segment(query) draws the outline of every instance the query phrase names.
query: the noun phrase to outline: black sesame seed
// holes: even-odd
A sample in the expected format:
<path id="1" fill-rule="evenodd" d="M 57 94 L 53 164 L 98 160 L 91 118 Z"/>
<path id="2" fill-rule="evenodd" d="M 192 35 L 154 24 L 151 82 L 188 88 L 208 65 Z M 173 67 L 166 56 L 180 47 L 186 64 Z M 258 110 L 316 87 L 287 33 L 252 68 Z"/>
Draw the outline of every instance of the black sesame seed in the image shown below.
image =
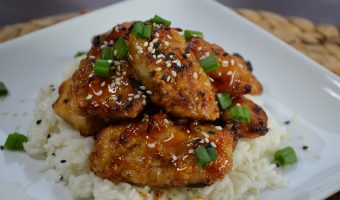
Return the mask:
<path id="1" fill-rule="evenodd" d="M 210 142 L 204 147 L 209 148 L 213 147 L 212 146 L 211 142 Z"/>
<path id="2" fill-rule="evenodd" d="M 51 88 L 51 91 L 55 91 L 55 88 Z"/>
<path id="3" fill-rule="evenodd" d="M 229 53 L 225 52 L 223 54 L 224 57 L 229 55 Z"/>
<path id="4" fill-rule="evenodd" d="M 238 53 L 234 53 L 233 55 L 238 57 L 242 59 L 243 59 L 243 56 Z"/>
<path id="5" fill-rule="evenodd" d="M 65 160 L 60 160 L 60 163 L 65 163 L 67 161 Z"/>
<path id="6" fill-rule="evenodd" d="M 37 126 L 38 125 L 43 121 L 40 119 L 36 121 Z"/>
<path id="7" fill-rule="evenodd" d="M 217 133 L 213 130 L 208 130 L 208 133 L 210 134 L 214 134 Z"/>
<path id="8" fill-rule="evenodd" d="M 64 99 L 63 102 L 65 104 L 66 104 L 70 101 L 68 99 Z"/>
<path id="9" fill-rule="evenodd" d="M 123 110 L 126 111 L 127 111 L 132 107 L 133 103 L 132 101 L 127 101 L 127 103 L 123 106 Z"/>
<path id="10" fill-rule="evenodd" d="M 63 176 L 60 176 L 59 181 L 62 181 L 63 180 Z"/>
<path id="11" fill-rule="evenodd" d="M 187 58 L 187 55 L 185 54 L 182 55 L 184 56 L 182 57 Z"/>
<path id="12" fill-rule="evenodd" d="M 250 61 L 247 61 L 246 63 L 249 71 L 253 71 L 253 69 L 252 65 Z"/>
<path id="13" fill-rule="evenodd" d="M 157 49 L 159 47 L 160 43 L 161 42 L 157 42 L 155 43 L 154 44 L 154 48 Z"/>
<path id="14" fill-rule="evenodd" d="M 95 36 L 92 41 L 92 45 L 96 47 L 98 47 L 100 44 L 100 36 L 98 35 L 99 36 Z"/>
<path id="15" fill-rule="evenodd" d="M 118 95 L 117 98 L 118 101 L 122 100 L 122 95 Z"/>
<path id="16" fill-rule="evenodd" d="M 188 66 L 191 67 L 193 66 L 193 62 L 189 62 Z"/>
<path id="17" fill-rule="evenodd" d="M 200 145 L 202 140 L 204 140 L 202 138 L 198 138 L 193 141 L 194 145 L 193 143 L 194 147 L 195 148 L 196 148 Z"/>
<path id="18" fill-rule="evenodd" d="M 47 136 L 47 138 L 48 140 L 51 136 L 49 133 Z"/>
<path id="19" fill-rule="evenodd" d="M 55 156 L 57 154 L 53 153 L 52 152 L 52 156 Z"/>
<path id="20" fill-rule="evenodd" d="M 4 148 L 3 144 L 2 146 L 1 144 L 0 149 L 3 150 Z"/>
<path id="21" fill-rule="evenodd" d="M 52 88 L 55 86 L 52 84 L 50 85 L 48 86 Z"/>
<path id="22" fill-rule="evenodd" d="M 290 123 L 290 121 L 288 120 L 284 122 L 285 125 L 289 125 Z"/>
<path id="23" fill-rule="evenodd" d="M 301 148 L 304 150 L 307 150 L 309 147 L 305 145 Z"/>
<path id="24" fill-rule="evenodd" d="M 165 81 L 167 81 L 167 80 L 169 76 L 165 74 L 164 74 L 161 79 Z"/>
<path id="25" fill-rule="evenodd" d="M 276 167 L 279 168 L 281 166 L 277 163 L 275 163 Z"/>

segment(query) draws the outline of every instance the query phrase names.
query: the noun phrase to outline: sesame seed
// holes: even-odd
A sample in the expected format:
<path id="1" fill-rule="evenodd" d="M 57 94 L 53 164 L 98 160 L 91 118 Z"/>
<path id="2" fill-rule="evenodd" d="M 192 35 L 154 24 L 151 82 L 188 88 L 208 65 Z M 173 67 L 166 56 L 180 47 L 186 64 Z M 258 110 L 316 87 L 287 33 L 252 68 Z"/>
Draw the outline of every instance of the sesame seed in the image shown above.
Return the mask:
<path id="1" fill-rule="evenodd" d="M 177 156 L 173 155 L 172 154 L 172 158 L 175 162 L 177 160 Z"/>
<path id="2" fill-rule="evenodd" d="M 171 67 L 171 63 L 167 61 L 166 65 L 167 67 Z"/>
<path id="3" fill-rule="evenodd" d="M 154 43 L 156 43 L 158 40 L 158 38 L 155 38 L 151 41 Z"/>
<path id="4" fill-rule="evenodd" d="M 173 38 L 169 35 L 167 35 L 167 38 L 171 39 Z"/>
<path id="5" fill-rule="evenodd" d="M 215 142 L 211 142 L 211 146 L 217 148 L 217 146 Z"/>
<path id="6" fill-rule="evenodd" d="M 241 68 L 245 67 L 243 65 L 239 63 L 238 66 Z"/>
<path id="7" fill-rule="evenodd" d="M 127 74 L 124 70 L 123 75 L 124 76 Z"/>
<path id="8" fill-rule="evenodd" d="M 105 82 L 104 80 L 101 84 L 101 87 L 105 86 Z"/>
<path id="9" fill-rule="evenodd" d="M 118 52 L 117 50 L 114 50 L 113 54 L 114 52 L 114 56 L 116 56 Z"/>
<path id="10" fill-rule="evenodd" d="M 209 80 L 212 82 L 214 82 L 214 79 L 210 77 L 209 76 Z"/>
<path id="11" fill-rule="evenodd" d="M 91 59 L 95 59 L 96 57 L 92 55 L 88 57 Z"/>
<path id="12" fill-rule="evenodd" d="M 210 56 L 210 52 L 205 52 L 205 56 L 207 57 Z"/>
<path id="13" fill-rule="evenodd" d="M 169 120 L 168 119 L 164 119 L 164 123 L 169 123 Z"/>
<path id="14" fill-rule="evenodd" d="M 136 95 L 134 95 L 135 100 L 136 99 L 140 98 L 140 95 L 138 94 Z"/>
<path id="15" fill-rule="evenodd" d="M 67 161 L 65 160 L 60 160 L 60 163 L 65 163 Z"/>
<path id="16" fill-rule="evenodd" d="M 156 55 L 153 55 L 153 58 L 156 59 Z"/>
<path id="17" fill-rule="evenodd" d="M 107 41 L 103 41 L 104 45 L 107 45 L 109 43 Z"/>
<path id="18" fill-rule="evenodd" d="M 103 93 L 103 91 L 101 90 L 97 91 L 99 92 L 95 92 L 95 95 L 98 96 L 102 95 Z"/>
<path id="19" fill-rule="evenodd" d="M 186 56 L 188 58 L 192 55 L 189 53 L 187 53 Z"/>
<path id="20" fill-rule="evenodd" d="M 88 100 L 92 98 L 94 96 L 92 94 L 88 94 L 88 97 L 87 95 L 86 100 Z"/>
<path id="21" fill-rule="evenodd" d="M 139 90 L 136 92 L 141 95 L 142 93 L 143 95 L 143 92 Z"/>
<path id="22" fill-rule="evenodd" d="M 146 101 L 145 98 L 142 102 L 142 105 L 146 105 Z"/>
<path id="23" fill-rule="evenodd" d="M 156 37 L 159 37 L 159 33 L 157 31 L 155 34 Z"/>
<path id="24" fill-rule="evenodd" d="M 221 77 L 222 76 L 222 72 L 218 72 L 218 76 Z"/>
<path id="25" fill-rule="evenodd" d="M 241 106 L 241 104 L 239 103 L 237 103 L 236 106 Z"/>
<path id="26" fill-rule="evenodd" d="M 166 81 L 169 82 L 170 80 L 170 76 L 168 76 Z"/>
<path id="27" fill-rule="evenodd" d="M 140 86 L 138 87 L 142 90 L 145 90 L 147 88 L 144 86 Z"/>
<path id="28" fill-rule="evenodd" d="M 209 143 L 209 139 L 208 138 L 204 138 L 204 141 L 207 143 Z"/>
<path id="29" fill-rule="evenodd" d="M 169 46 L 169 42 L 165 41 L 164 42 L 165 46 Z"/>
<path id="30" fill-rule="evenodd" d="M 161 67 L 157 67 L 156 69 L 155 67 L 155 71 L 161 71 Z"/>
<path id="31" fill-rule="evenodd" d="M 195 71 L 193 74 L 193 78 L 196 79 L 198 78 L 198 75 Z"/>
<path id="32" fill-rule="evenodd" d="M 228 67 L 229 63 L 228 61 L 224 60 L 222 62 L 222 67 Z"/>
<path id="33" fill-rule="evenodd" d="M 128 97 L 128 101 L 131 101 L 132 99 L 132 97 Z"/>
<path id="34" fill-rule="evenodd" d="M 193 149 L 189 149 L 188 153 L 190 154 L 194 152 Z"/>
<path id="35" fill-rule="evenodd" d="M 143 46 L 146 47 L 150 44 L 146 41 L 146 43 L 145 41 Z"/>
<path id="36" fill-rule="evenodd" d="M 153 143 L 149 143 L 148 146 L 150 148 L 154 148 L 155 146 L 155 144 Z"/>
<path id="37" fill-rule="evenodd" d="M 158 64 L 162 62 L 162 59 L 158 59 L 156 62 L 156 64 Z M 160 70 L 159 69 L 159 71 L 160 71 Z"/>
<path id="38" fill-rule="evenodd" d="M 231 65 L 234 65 L 235 63 L 234 59 L 231 59 L 230 63 L 231 61 Z"/>
<path id="39" fill-rule="evenodd" d="M 201 60 L 202 60 L 206 58 L 206 57 L 207 56 L 203 55 L 198 59 Z"/>
<path id="40" fill-rule="evenodd" d="M 111 98 L 113 101 L 117 101 L 118 98 L 116 96 L 112 95 Z"/>
<path id="41" fill-rule="evenodd" d="M 153 93 L 149 90 L 147 90 L 146 92 L 147 94 L 151 94 Z"/>
<path id="42" fill-rule="evenodd" d="M 143 53 L 142 49 L 141 51 L 137 51 L 138 54 L 143 54 Z"/>
<path id="43" fill-rule="evenodd" d="M 220 126 L 215 126 L 215 129 L 218 130 L 222 130 L 222 127 Z"/>
<path id="44" fill-rule="evenodd" d="M 171 74 L 175 77 L 177 76 L 177 73 L 173 70 L 171 70 Z"/>
<path id="45" fill-rule="evenodd" d="M 144 95 L 141 96 L 145 99 L 147 97 Z"/>
<path id="46" fill-rule="evenodd" d="M 201 51 L 202 49 L 202 47 L 198 47 L 197 50 L 197 51 Z"/>
<path id="47" fill-rule="evenodd" d="M 232 71 L 228 71 L 227 74 L 228 75 L 230 75 L 228 76 L 232 75 Z"/>
<path id="48" fill-rule="evenodd" d="M 129 93 L 128 96 L 131 97 L 135 95 L 133 93 Z"/>

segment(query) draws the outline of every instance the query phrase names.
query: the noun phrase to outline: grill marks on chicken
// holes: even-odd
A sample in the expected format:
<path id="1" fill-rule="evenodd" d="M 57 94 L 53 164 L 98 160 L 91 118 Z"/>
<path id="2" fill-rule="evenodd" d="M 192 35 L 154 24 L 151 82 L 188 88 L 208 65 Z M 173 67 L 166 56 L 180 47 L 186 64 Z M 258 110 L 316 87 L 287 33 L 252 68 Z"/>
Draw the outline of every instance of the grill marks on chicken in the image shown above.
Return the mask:
<path id="1" fill-rule="evenodd" d="M 136 71 L 139 79 L 151 92 L 150 97 L 153 102 L 163 108 L 169 113 L 175 116 L 182 117 L 187 117 L 202 120 L 216 120 L 219 116 L 219 112 L 215 98 L 215 92 L 207 76 L 202 69 L 197 59 L 193 56 L 191 51 L 186 51 L 186 43 L 183 37 L 176 30 L 163 25 L 153 28 L 151 39 L 148 41 L 141 39 L 137 39 L 132 32 L 129 36 L 129 47 L 130 53 L 129 60 Z"/>
<path id="2" fill-rule="evenodd" d="M 216 130 L 213 125 L 204 124 L 202 125 L 189 124 L 183 125 L 176 125 L 168 118 L 166 114 L 156 114 L 152 117 L 146 116 L 140 121 L 118 125 L 112 125 L 102 131 L 97 140 L 94 148 L 90 156 L 90 168 L 94 173 L 115 183 L 122 182 L 128 182 L 137 185 L 147 185 L 157 187 L 178 187 L 200 185 L 202 186 L 211 184 L 225 175 L 232 168 L 232 153 L 236 143 L 236 137 L 229 131 L 225 129 L 221 130 Z M 206 145 L 209 144 L 216 145 L 218 153 L 218 160 L 209 163 L 205 168 L 200 167 L 194 154 L 194 149 L 199 145 Z M 214 134 L 209 134 L 210 130 Z"/>
<path id="3" fill-rule="evenodd" d="M 215 44 L 211 44 L 202 39 L 194 37 L 188 42 L 188 48 L 190 48 L 196 57 L 200 60 L 212 54 L 213 54 L 218 58 L 218 62 L 220 67 L 216 70 L 207 74 L 213 79 L 213 85 L 217 92 L 223 92 L 228 91 L 233 96 L 239 96 L 247 94 L 258 95 L 262 93 L 263 89 L 261 83 L 257 79 L 252 73 L 251 63 L 247 62 L 238 54 L 231 55 L 225 52 L 223 48 Z"/>

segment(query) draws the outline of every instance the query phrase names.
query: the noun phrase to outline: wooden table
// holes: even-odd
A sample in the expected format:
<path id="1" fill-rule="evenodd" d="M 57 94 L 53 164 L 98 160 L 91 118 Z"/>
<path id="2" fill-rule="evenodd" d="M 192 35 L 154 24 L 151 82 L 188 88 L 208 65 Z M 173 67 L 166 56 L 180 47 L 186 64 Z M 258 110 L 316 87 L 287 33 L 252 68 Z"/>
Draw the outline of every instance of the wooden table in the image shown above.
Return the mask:
<path id="1" fill-rule="evenodd" d="M 257 11 L 246 9 L 237 9 L 236 11 L 243 16 L 264 29 L 272 33 L 295 48 L 311 58 L 334 73 L 340 76 L 340 32 L 339 28 L 328 24 L 315 24 L 307 19 L 296 17 L 286 17 L 267 11 Z M 28 22 L 10 25 L 4 27 L 0 27 L 0 43 L 20 36 L 51 25 L 86 13 L 89 10 L 85 10 L 80 12 L 63 14 L 39 19 L 32 20 Z M 327 199 L 328 200 L 340 200 L 340 191 Z"/>

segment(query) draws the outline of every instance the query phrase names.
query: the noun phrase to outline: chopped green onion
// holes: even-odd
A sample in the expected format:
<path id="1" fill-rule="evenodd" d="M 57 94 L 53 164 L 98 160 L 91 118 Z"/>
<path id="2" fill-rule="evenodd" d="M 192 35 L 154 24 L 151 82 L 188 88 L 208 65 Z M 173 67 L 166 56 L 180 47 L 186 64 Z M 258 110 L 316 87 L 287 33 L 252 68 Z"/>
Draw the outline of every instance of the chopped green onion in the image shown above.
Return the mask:
<path id="1" fill-rule="evenodd" d="M 208 153 L 206 148 L 202 145 L 198 147 L 195 151 L 195 155 L 197 159 L 200 166 L 203 167 L 211 161 Z"/>
<path id="2" fill-rule="evenodd" d="M 144 25 L 143 30 L 142 37 L 146 39 L 150 39 L 152 33 L 152 29 L 151 25 Z"/>
<path id="3" fill-rule="evenodd" d="M 291 164 L 297 162 L 297 157 L 295 152 L 293 148 L 289 146 L 275 152 L 274 157 L 275 162 L 281 166 L 283 166 Z"/>
<path id="4" fill-rule="evenodd" d="M 106 60 L 111 59 L 112 49 L 111 47 L 104 47 L 102 50 L 102 59 Z"/>
<path id="5" fill-rule="evenodd" d="M 8 94 L 8 91 L 4 83 L 2 82 L 0 82 L 0 97 L 5 96 Z"/>
<path id="6" fill-rule="evenodd" d="M 229 113 L 233 120 L 238 121 L 236 122 L 250 123 L 251 119 L 249 111 L 247 107 L 241 106 L 234 106 L 236 107 L 232 107 L 229 111 Z"/>
<path id="7" fill-rule="evenodd" d="M 113 47 L 113 52 L 117 51 L 116 55 L 114 55 L 115 58 L 119 60 L 125 60 L 127 57 L 129 49 L 123 38 L 124 37 L 119 37 L 115 43 Z"/>
<path id="8" fill-rule="evenodd" d="M 221 109 L 224 110 L 228 108 L 232 105 L 232 99 L 230 98 L 230 94 L 227 92 L 223 92 L 225 93 L 218 93 L 217 95 L 217 99 Z"/>
<path id="9" fill-rule="evenodd" d="M 3 147 L 5 148 L 3 149 L 14 150 L 22 150 L 24 149 L 23 144 L 28 141 L 28 139 L 25 135 L 15 132 L 10 134 L 9 134 Z"/>
<path id="10" fill-rule="evenodd" d="M 94 74 L 97 76 L 108 77 L 109 75 L 110 68 L 111 64 L 106 60 L 98 59 L 96 59 L 94 66 Z"/>
<path id="11" fill-rule="evenodd" d="M 211 146 L 209 147 L 206 148 L 206 149 L 209 155 L 210 159 L 210 161 L 214 161 L 217 160 L 218 154 L 217 149 L 215 147 Z"/>
<path id="12" fill-rule="evenodd" d="M 198 31 L 189 30 L 185 30 L 184 32 L 184 36 L 186 40 L 189 40 L 193 37 L 197 37 L 203 39 L 204 36 L 202 32 Z"/>
<path id="13" fill-rule="evenodd" d="M 163 24 L 167 26 L 170 26 L 171 25 L 171 21 L 169 21 L 157 15 L 156 15 L 148 21 L 152 22 L 150 23 Z"/>
<path id="14" fill-rule="evenodd" d="M 133 25 L 133 32 L 135 36 L 135 37 L 139 38 L 150 39 L 151 33 L 152 31 L 152 27 L 149 25 L 144 25 L 144 23 L 139 21 L 140 22 L 135 22 Z"/>
<path id="15" fill-rule="evenodd" d="M 201 65 L 205 72 L 211 72 L 217 70 L 219 67 L 218 62 L 216 56 L 212 54 L 213 55 L 209 55 L 211 56 L 205 58 L 200 61 Z"/>
<path id="16" fill-rule="evenodd" d="M 74 56 L 74 58 L 76 58 L 84 55 L 88 52 L 83 51 L 78 51 Z"/>

